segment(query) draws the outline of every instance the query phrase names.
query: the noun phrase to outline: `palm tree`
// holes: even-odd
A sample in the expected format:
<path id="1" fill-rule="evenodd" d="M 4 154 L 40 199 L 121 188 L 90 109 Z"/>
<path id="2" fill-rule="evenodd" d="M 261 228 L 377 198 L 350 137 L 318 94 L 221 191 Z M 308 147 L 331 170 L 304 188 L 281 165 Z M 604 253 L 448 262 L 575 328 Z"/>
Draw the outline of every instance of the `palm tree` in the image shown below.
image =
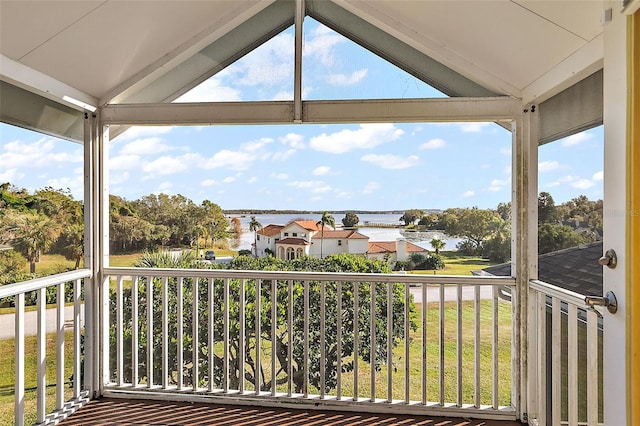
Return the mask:
<path id="1" fill-rule="evenodd" d="M 430 242 L 430 244 L 435 251 L 435 255 L 439 255 L 439 250 L 443 249 L 445 247 L 446 243 L 443 241 L 437 238 L 433 238 Z"/>
<path id="2" fill-rule="evenodd" d="M 262 224 L 256 220 L 255 216 L 251 216 L 251 220 L 249 223 L 249 230 L 254 233 L 254 254 L 257 259 L 257 231 L 263 228 Z"/>
<path id="3" fill-rule="evenodd" d="M 325 212 L 323 212 L 321 219 L 315 224 L 321 226 L 321 250 L 320 257 L 322 260 L 323 256 L 323 245 L 324 233 L 324 229 L 326 225 L 331 226 L 334 230 L 335 228 L 335 218 L 326 211 Z"/>
<path id="4" fill-rule="evenodd" d="M 54 221 L 45 215 L 32 213 L 22 213 L 11 217 L 4 216 L 4 219 L 8 219 L 6 227 L 4 230 L 5 234 L 9 234 L 9 244 L 26 258 L 30 265 L 30 273 L 35 274 L 35 264 L 40 259 L 40 254 L 48 250 L 58 238 L 59 234 L 58 227 Z"/>

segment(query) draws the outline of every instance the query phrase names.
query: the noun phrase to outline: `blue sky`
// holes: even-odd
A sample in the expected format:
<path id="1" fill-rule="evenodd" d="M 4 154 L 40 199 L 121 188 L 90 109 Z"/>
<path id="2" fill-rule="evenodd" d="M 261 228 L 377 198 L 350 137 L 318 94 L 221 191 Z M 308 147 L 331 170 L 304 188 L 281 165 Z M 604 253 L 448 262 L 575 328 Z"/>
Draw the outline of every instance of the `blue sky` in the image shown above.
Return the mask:
<path id="1" fill-rule="evenodd" d="M 182 194 L 197 203 L 207 198 L 226 209 L 394 210 L 475 206 L 491 208 L 510 199 L 511 171 L 511 134 L 494 123 L 401 124 L 400 123 L 329 125 L 133 127 L 110 142 L 110 192 L 130 200 L 152 193 Z M 307 17 L 305 23 L 303 99 L 338 99 L 438 97 L 442 94 Z M 0 123 L 0 182 L 8 182 L 31 191 L 47 186 L 70 190 L 75 199 L 82 199 L 82 146 Z M 293 99 L 293 32 L 290 28 L 182 97 L 177 101 L 224 101 Z M 550 192 L 559 204 L 583 193 L 591 199 L 602 199 L 603 130 L 599 127 L 541 147 L 539 151 L 539 190 Z"/>

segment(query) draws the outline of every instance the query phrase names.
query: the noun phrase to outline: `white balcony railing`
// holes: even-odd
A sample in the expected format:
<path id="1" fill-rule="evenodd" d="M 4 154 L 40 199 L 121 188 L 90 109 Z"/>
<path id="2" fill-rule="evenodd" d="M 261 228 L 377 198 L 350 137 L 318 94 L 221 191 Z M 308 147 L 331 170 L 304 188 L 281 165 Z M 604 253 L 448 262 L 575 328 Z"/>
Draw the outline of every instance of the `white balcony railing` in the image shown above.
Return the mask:
<path id="1" fill-rule="evenodd" d="M 603 328 L 601 312 L 586 306 L 583 295 L 539 281 L 531 281 L 530 286 L 530 295 L 531 311 L 537 314 L 531 319 L 535 325 L 535 340 L 530 346 L 536 353 L 530 355 L 530 359 L 536 359 L 537 377 L 536 390 L 537 410 L 534 406 L 529 419 L 539 425 L 584 425 L 595 426 L 603 423 L 602 386 L 602 344 Z"/>
<path id="2" fill-rule="evenodd" d="M 87 387 L 82 379 L 84 375 L 82 362 L 84 355 L 81 339 L 84 332 L 83 325 L 84 319 L 82 314 L 84 310 L 83 283 L 92 273 L 88 270 L 84 269 L 0 287 L 0 299 L 13 297 L 15 306 L 14 326 L 15 362 L 15 383 L 14 424 L 19 425 L 34 422 L 38 424 L 59 421 L 84 402 L 88 401 Z M 26 378 L 33 375 L 32 366 L 27 364 L 25 354 L 26 335 L 34 334 L 36 341 L 36 353 L 35 382 L 36 392 L 35 417 L 29 410 L 25 410 L 26 402 L 31 399 L 29 394 L 25 394 Z M 47 357 L 55 357 L 55 404 L 47 397 Z M 68 389 L 64 383 L 69 383 L 69 362 L 65 357 L 65 341 L 69 338 L 68 333 L 72 334 L 72 365 L 71 370 L 73 375 L 72 388 Z M 49 318 L 49 322 L 55 322 L 55 327 L 47 327 L 47 289 L 55 292 L 55 318 Z M 25 297 L 31 297 L 35 294 L 37 312 L 25 312 Z M 52 353 L 47 353 L 47 340 L 50 333 L 55 333 L 55 347 Z M 72 308 L 65 316 L 65 302 L 71 298 Z M 66 323 L 70 315 L 70 331 L 66 330 Z M 71 291 L 73 297 L 67 297 Z"/>
<path id="3" fill-rule="evenodd" d="M 210 400 L 243 404 L 314 406 L 329 409 L 387 411 L 504 419 L 516 419 L 510 396 L 514 369 L 512 363 L 512 304 L 499 298 L 502 285 L 516 291 L 513 278 L 440 276 L 401 274 L 351 274 L 300 272 L 105 268 L 101 299 L 109 302 L 102 313 L 104 347 L 101 364 L 104 395 L 115 397 L 164 398 L 178 400 Z M 410 308 L 415 297 L 416 309 Z"/>

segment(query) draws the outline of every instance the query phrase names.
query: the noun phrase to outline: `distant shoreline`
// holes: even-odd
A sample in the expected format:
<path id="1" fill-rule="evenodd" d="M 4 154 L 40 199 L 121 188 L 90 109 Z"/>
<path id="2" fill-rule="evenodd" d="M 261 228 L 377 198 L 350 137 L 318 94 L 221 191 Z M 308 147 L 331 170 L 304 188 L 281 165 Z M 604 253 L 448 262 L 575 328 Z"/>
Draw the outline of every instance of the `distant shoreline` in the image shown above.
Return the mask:
<path id="1" fill-rule="evenodd" d="M 320 214 L 320 215 L 326 211 L 333 214 L 345 214 L 349 212 L 357 214 L 396 214 L 403 215 L 406 210 L 274 210 L 268 209 L 264 210 L 260 209 L 222 209 L 223 213 L 226 215 L 261 215 L 284 214 Z M 427 213 L 440 213 L 443 211 L 439 209 L 420 209 Z"/>

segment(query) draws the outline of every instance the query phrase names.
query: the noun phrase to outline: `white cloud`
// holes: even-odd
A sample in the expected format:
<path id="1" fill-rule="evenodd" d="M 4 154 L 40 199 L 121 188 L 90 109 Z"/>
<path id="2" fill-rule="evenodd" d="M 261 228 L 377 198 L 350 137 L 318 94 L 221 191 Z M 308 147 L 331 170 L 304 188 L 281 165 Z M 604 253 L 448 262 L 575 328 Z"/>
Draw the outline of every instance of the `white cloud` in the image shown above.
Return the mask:
<path id="1" fill-rule="evenodd" d="M 110 171 L 125 170 L 131 170 L 138 169 L 142 162 L 141 158 L 137 155 L 120 155 L 109 159 L 109 167 Z"/>
<path id="2" fill-rule="evenodd" d="M 471 190 L 469 190 L 461 194 L 461 198 L 466 198 L 473 197 L 475 194 L 475 192 Z"/>
<path id="3" fill-rule="evenodd" d="M 345 41 L 345 38 L 327 27 L 323 25 L 319 25 L 310 35 L 303 45 L 303 56 L 320 61 L 323 66 L 334 66 L 334 46 Z"/>
<path id="4" fill-rule="evenodd" d="M 358 83 L 367 76 L 368 71 L 367 68 L 355 71 L 350 74 L 340 74 L 342 73 L 329 74 L 327 77 L 327 81 L 330 85 L 339 86 L 349 86 L 354 85 Z"/>
<path id="5" fill-rule="evenodd" d="M 509 155 L 510 157 L 512 150 L 511 152 L 511 148 L 502 148 L 499 150 L 500 154 L 505 155 Z"/>
<path id="6" fill-rule="evenodd" d="M 204 169 L 227 168 L 239 171 L 249 169 L 255 159 L 255 155 L 240 151 L 222 150 L 202 162 L 202 166 Z"/>
<path id="7" fill-rule="evenodd" d="M 0 153 L 0 164 L 5 165 L 10 165 L 14 168 L 28 167 L 30 170 L 43 167 L 49 169 L 60 165 L 66 166 L 70 163 L 82 163 L 84 158 L 80 145 L 73 145 L 79 147 L 70 153 L 56 151 L 56 141 L 48 137 L 44 137 L 35 142 L 30 143 L 17 140 L 4 144 L 4 152 Z"/>
<path id="8" fill-rule="evenodd" d="M 442 139 L 436 138 L 437 139 L 432 139 L 422 144 L 418 147 L 418 149 L 423 150 L 429 150 L 442 148 L 446 146 L 446 142 Z"/>
<path id="9" fill-rule="evenodd" d="M 488 188 L 489 191 L 496 192 L 502 190 L 504 187 L 510 183 L 510 181 L 508 180 L 493 179 L 490 184 Z"/>
<path id="10" fill-rule="evenodd" d="M 243 143 L 242 145 L 242 149 L 246 151 L 256 151 L 260 150 L 275 141 L 271 138 L 264 137 L 266 138 L 262 138 L 255 140 Z"/>
<path id="11" fill-rule="evenodd" d="M 578 189 L 587 189 L 595 185 L 595 184 L 592 180 L 586 179 L 578 179 L 570 183 L 571 186 Z"/>
<path id="12" fill-rule="evenodd" d="M 322 181 L 317 180 L 313 181 L 296 181 L 286 184 L 295 188 L 307 190 L 311 191 L 313 193 L 324 193 L 329 191 L 333 188 Z"/>
<path id="13" fill-rule="evenodd" d="M 469 122 L 467 123 L 459 123 L 458 125 L 461 131 L 467 133 L 477 133 L 482 132 L 484 128 L 490 125 L 490 123 L 482 122 Z"/>
<path id="14" fill-rule="evenodd" d="M 277 152 L 272 154 L 271 157 L 274 161 L 285 161 L 295 154 L 298 151 L 295 149 L 289 149 L 289 150 Z"/>
<path id="15" fill-rule="evenodd" d="M 237 62 L 226 69 L 222 77 L 228 77 L 237 84 L 243 86 L 272 86 L 290 81 L 293 70 L 293 52 L 294 42 L 293 35 L 288 33 L 283 33 L 274 37 Z"/>
<path id="16" fill-rule="evenodd" d="M 346 129 L 330 134 L 324 134 L 311 138 L 310 145 L 314 150 L 338 154 L 347 152 L 356 149 L 363 149 L 372 148 L 387 142 L 398 139 L 404 132 L 390 123 L 384 124 L 361 124 L 357 130 Z"/>
<path id="17" fill-rule="evenodd" d="M 111 173 L 109 176 L 109 184 L 112 185 L 119 185 L 129 180 L 131 174 L 127 171 L 125 171 L 121 173 Z"/>
<path id="18" fill-rule="evenodd" d="M 272 173 L 270 176 L 276 179 L 283 180 L 285 180 L 289 178 L 289 175 L 286 173 Z"/>
<path id="19" fill-rule="evenodd" d="M 77 172 L 75 176 L 67 177 L 60 177 L 47 180 L 46 186 L 62 189 L 68 188 L 73 194 L 82 194 L 84 186 L 83 173 L 77 174 Z"/>
<path id="20" fill-rule="evenodd" d="M 330 172 L 331 168 L 332 167 L 326 166 L 318 166 L 320 167 L 316 167 L 312 172 L 314 175 L 319 176 L 326 175 Z"/>
<path id="21" fill-rule="evenodd" d="M 368 194 L 376 192 L 380 187 L 379 183 L 372 181 L 366 184 L 362 192 L 364 193 L 362 194 Z"/>
<path id="22" fill-rule="evenodd" d="M 283 137 L 279 138 L 279 140 L 281 143 L 297 149 L 304 149 L 304 135 L 300 134 L 293 133 L 289 133 Z"/>
<path id="23" fill-rule="evenodd" d="M 562 146 L 567 147 L 574 146 L 582 143 L 583 142 L 592 138 L 592 134 L 589 133 L 585 131 L 585 132 L 578 133 L 570 136 L 566 138 L 561 141 Z"/>
<path id="24" fill-rule="evenodd" d="M 192 154 L 188 154 L 176 157 L 166 156 L 162 156 L 157 159 L 143 164 L 142 169 L 145 173 L 149 173 L 155 175 L 168 175 L 182 172 L 193 166 L 194 160 L 199 156 Z"/>
<path id="25" fill-rule="evenodd" d="M 389 169 L 396 170 L 409 168 L 417 165 L 420 157 L 413 155 L 404 158 L 390 154 L 384 154 L 380 155 L 376 154 L 368 154 L 361 157 L 361 160 L 367 162 L 385 169 Z"/>
<path id="26" fill-rule="evenodd" d="M 560 167 L 560 164 L 556 161 L 543 161 L 538 164 L 538 171 L 541 172 L 546 172 L 556 170 Z"/>
<path id="27" fill-rule="evenodd" d="M 223 183 L 231 183 L 235 181 L 237 179 L 234 177 L 231 176 L 227 177 L 223 179 Z"/>
<path id="28" fill-rule="evenodd" d="M 26 175 L 24 173 L 20 172 L 15 168 L 10 168 L 12 169 L 7 169 L 1 172 L 0 173 L 0 182 L 11 182 L 22 178 Z"/>
<path id="29" fill-rule="evenodd" d="M 601 172 L 596 172 L 591 179 L 581 178 L 578 176 L 569 175 L 562 177 L 555 181 L 548 184 L 547 183 L 547 187 L 556 187 L 562 184 L 568 184 L 572 187 L 578 189 L 582 189 L 582 190 L 590 188 L 594 186 L 601 181 Z"/>
<path id="30" fill-rule="evenodd" d="M 175 127 L 171 126 L 134 126 L 130 127 L 116 138 L 113 140 L 119 142 L 149 137 L 169 133 Z"/>
<path id="31" fill-rule="evenodd" d="M 169 151 L 173 149 L 172 147 L 163 143 L 161 138 L 155 137 L 150 137 L 152 138 L 137 139 L 130 142 L 123 146 L 120 150 L 120 155 L 146 155 Z"/>
<path id="32" fill-rule="evenodd" d="M 256 183 L 258 180 L 259 179 L 255 176 L 253 176 L 247 180 L 247 183 L 250 184 Z"/>
<path id="33" fill-rule="evenodd" d="M 213 179 L 206 179 L 201 182 L 201 185 L 207 187 L 219 185 L 219 184 L 220 183 Z"/>
<path id="34" fill-rule="evenodd" d="M 234 101 L 238 101 L 242 100 L 241 92 L 237 89 L 230 87 L 224 85 L 220 74 L 219 74 L 210 78 L 178 98 L 175 102 L 185 103 L 190 102 L 213 102 Z"/>
<path id="35" fill-rule="evenodd" d="M 592 180 L 595 181 L 602 181 L 603 179 L 603 171 L 598 171 L 600 172 L 596 172 L 592 177 Z"/>

